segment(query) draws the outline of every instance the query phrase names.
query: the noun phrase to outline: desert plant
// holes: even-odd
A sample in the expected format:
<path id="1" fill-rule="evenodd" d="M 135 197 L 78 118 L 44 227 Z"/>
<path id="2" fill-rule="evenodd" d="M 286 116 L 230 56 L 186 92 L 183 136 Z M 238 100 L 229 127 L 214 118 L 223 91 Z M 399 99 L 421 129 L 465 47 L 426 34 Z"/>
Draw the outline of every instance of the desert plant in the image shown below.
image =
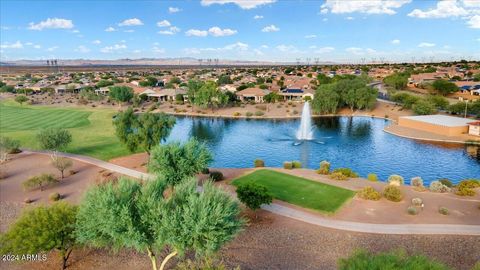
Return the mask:
<path id="1" fill-rule="evenodd" d="M 255 116 L 263 116 L 265 113 L 262 111 L 256 111 L 255 114 Z"/>
<path id="2" fill-rule="evenodd" d="M 462 196 L 473 196 L 477 193 L 472 189 L 468 188 L 462 188 L 460 189 L 456 189 L 458 190 L 454 193 L 457 195 Z"/>
<path id="3" fill-rule="evenodd" d="M 286 169 L 287 169 L 291 170 L 293 167 L 293 166 L 292 162 L 284 162 L 283 164 L 283 168 Z"/>
<path id="4" fill-rule="evenodd" d="M 254 115 L 253 114 L 252 112 L 246 112 L 245 116 L 246 114 L 246 117 L 250 117 Z"/>
<path id="5" fill-rule="evenodd" d="M 292 165 L 294 169 L 302 168 L 302 165 L 300 161 L 292 161 Z"/>
<path id="6" fill-rule="evenodd" d="M 453 187 L 453 183 L 448 179 L 444 178 L 437 180 L 439 181 L 446 186 L 450 188 Z"/>
<path id="7" fill-rule="evenodd" d="M 449 213 L 449 209 L 445 207 L 439 207 L 439 213 L 443 215 L 448 215 Z"/>
<path id="8" fill-rule="evenodd" d="M 410 182 L 412 186 L 418 187 L 422 187 L 423 185 L 423 179 L 420 177 L 413 177 L 412 179 L 411 177 L 411 182 Z"/>
<path id="9" fill-rule="evenodd" d="M 219 171 L 211 171 L 209 175 L 212 180 L 216 182 L 216 181 L 220 181 L 224 179 L 223 173 Z"/>
<path id="10" fill-rule="evenodd" d="M 234 112 L 233 116 L 236 117 L 241 116 L 241 113 L 239 112 Z"/>
<path id="11" fill-rule="evenodd" d="M 57 201 L 61 199 L 63 197 L 57 192 L 53 192 L 55 193 L 51 193 L 49 196 L 49 199 L 52 201 Z"/>
<path id="12" fill-rule="evenodd" d="M 403 195 L 399 187 L 395 185 L 388 185 L 384 188 L 383 193 L 383 195 L 386 199 L 394 202 L 398 202 L 402 200 L 403 196 Z"/>
<path id="13" fill-rule="evenodd" d="M 407 209 L 408 214 L 411 215 L 417 215 L 418 213 L 418 209 L 414 206 L 409 206 Z"/>
<path id="14" fill-rule="evenodd" d="M 418 207 L 419 207 L 423 204 L 423 200 L 420 198 L 413 198 L 412 201 L 412 205 Z"/>
<path id="15" fill-rule="evenodd" d="M 387 181 L 390 185 L 392 185 L 399 186 L 404 184 L 404 178 L 402 176 L 398 175 L 390 175 Z"/>
<path id="16" fill-rule="evenodd" d="M 53 155 L 52 158 L 52 164 L 55 168 L 61 172 L 61 179 L 64 179 L 64 171 L 72 166 L 73 164 L 71 160 L 66 158 L 57 156 L 58 155 Z"/>
<path id="17" fill-rule="evenodd" d="M 209 168 L 203 168 L 201 171 L 202 174 L 209 174 L 210 172 Z"/>
<path id="18" fill-rule="evenodd" d="M 372 200 L 376 201 L 380 200 L 381 196 L 381 194 L 372 187 L 371 186 L 367 186 L 363 188 L 357 193 L 360 198 L 368 200 Z"/>
<path id="19" fill-rule="evenodd" d="M 263 160 L 261 159 L 255 159 L 254 162 L 254 167 L 264 167 L 265 165 Z"/>
<path id="20" fill-rule="evenodd" d="M 348 179 L 349 178 L 340 172 L 332 172 L 329 176 L 330 178 L 334 180 L 338 180 L 343 181 Z"/>
<path id="21" fill-rule="evenodd" d="M 318 171 L 319 174 L 323 174 L 325 175 L 330 173 L 330 163 L 327 161 L 325 160 L 320 162 L 320 167 Z"/>
<path id="22" fill-rule="evenodd" d="M 367 179 L 372 182 L 377 182 L 378 180 L 378 176 L 376 174 L 372 173 L 371 173 L 367 175 Z"/>
<path id="23" fill-rule="evenodd" d="M 432 181 L 430 184 L 430 188 L 429 186 L 430 191 L 435 192 L 442 193 L 449 192 L 450 190 L 450 188 L 446 186 L 439 181 Z"/>
<path id="24" fill-rule="evenodd" d="M 236 191 L 239 200 L 243 203 L 249 208 L 254 211 L 260 208 L 262 204 L 270 204 L 273 199 L 272 195 L 268 191 L 268 189 L 264 186 L 252 182 L 250 183 L 243 184 L 239 186 Z"/>
<path id="25" fill-rule="evenodd" d="M 35 176 L 30 178 L 26 181 L 22 183 L 22 187 L 23 186 L 25 190 L 32 190 L 38 188 L 42 191 L 44 190 L 44 187 L 58 182 L 58 180 L 51 174 L 47 174 L 45 173 L 38 176 Z"/>
<path id="26" fill-rule="evenodd" d="M 347 177 L 351 178 L 355 178 L 358 177 L 358 174 L 354 172 L 349 168 L 337 168 L 333 170 L 333 173 L 340 173 Z"/>

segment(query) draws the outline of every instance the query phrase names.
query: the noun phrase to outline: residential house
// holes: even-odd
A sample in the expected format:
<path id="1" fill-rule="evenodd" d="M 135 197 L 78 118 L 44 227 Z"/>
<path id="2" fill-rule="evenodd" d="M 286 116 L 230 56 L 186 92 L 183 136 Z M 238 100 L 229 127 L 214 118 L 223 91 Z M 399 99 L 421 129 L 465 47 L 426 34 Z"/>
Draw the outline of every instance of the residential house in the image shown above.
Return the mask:
<path id="1" fill-rule="evenodd" d="M 264 101 L 264 96 L 270 93 L 271 91 L 266 89 L 262 89 L 255 87 L 251 87 L 253 88 L 247 88 L 243 90 L 236 92 L 237 98 L 241 101 L 253 101 L 256 103 L 263 103 Z"/>

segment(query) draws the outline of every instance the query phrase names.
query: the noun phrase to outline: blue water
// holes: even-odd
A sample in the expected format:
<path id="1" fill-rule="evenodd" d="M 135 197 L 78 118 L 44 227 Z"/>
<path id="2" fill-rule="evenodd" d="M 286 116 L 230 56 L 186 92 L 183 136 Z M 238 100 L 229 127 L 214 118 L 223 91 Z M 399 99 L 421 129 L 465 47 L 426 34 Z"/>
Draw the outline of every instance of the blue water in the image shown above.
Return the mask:
<path id="1" fill-rule="evenodd" d="M 312 122 L 314 129 L 314 140 L 301 142 L 295 140 L 295 134 L 301 120 L 264 120 L 242 119 L 202 118 L 179 117 L 175 126 L 167 141 L 177 140 L 184 141 L 193 136 L 207 145 L 214 155 L 214 160 L 210 167 L 229 167 L 240 168 L 253 166 L 253 160 L 257 158 L 264 159 L 266 166 L 281 167 L 284 161 L 300 160 L 306 168 L 317 169 L 321 160 L 328 160 L 333 168 L 342 167 L 349 167 L 364 177 L 369 173 L 375 173 L 383 180 L 387 179 L 390 174 L 397 174 L 402 175 L 408 184 L 412 177 L 419 176 L 423 178 L 425 183 L 441 178 L 447 178 L 455 182 L 465 178 L 480 178 L 480 150 L 478 146 L 467 146 L 424 143 L 391 135 L 383 131 L 384 126 L 391 124 L 389 121 L 367 117 L 335 117 L 315 118 Z"/>

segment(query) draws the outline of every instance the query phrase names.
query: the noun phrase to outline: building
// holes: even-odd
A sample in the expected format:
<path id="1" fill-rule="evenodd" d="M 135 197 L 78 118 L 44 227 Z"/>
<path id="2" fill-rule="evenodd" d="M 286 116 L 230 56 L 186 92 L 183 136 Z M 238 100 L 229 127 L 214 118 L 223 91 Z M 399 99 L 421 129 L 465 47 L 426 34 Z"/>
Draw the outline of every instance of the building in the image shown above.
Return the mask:
<path id="1" fill-rule="evenodd" d="M 313 100 L 314 96 L 314 94 L 313 90 L 307 89 L 300 89 L 289 88 L 279 91 L 279 95 L 283 96 L 285 100 L 289 100 L 300 101 L 307 99 Z"/>
<path id="2" fill-rule="evenodd" d="M 147 89 L 140 94 L 145 94 L 150 99 L 148 100 L 167 101 L 175 101 L 177 95 L 181 95 L 184 100 L 186 99 L 187 92 L 186 90 L 181 88 L 176 88 L 178 89 L 165 89 L 159 90 Z"/>
<path id="3" fill-rule="evenodd" d="M 480 136 L 480 121 L 474 121 L 476 122 L 472 122 L 468 123 L 469 127 L 469 135 Z"/>
<path id="4" fill-rule="evenodd" d="M 463 118 L 444 115 L 423 115 L 421 116 L 408 116 L 400 117 L 398 121 L 398 125 L 401 126 L 428 132 L 446 136 L 456 136 L 469 133 L 469 124 L 472 120 L 467 118 Z"/>
<path id="5" fill-rule="evenodd" d="M 271 91 L 269 90 L 257 88 L 246 88 L 246 89 L 236 92 L 237 98 L 241 101 L 253 101 L 256 103 L 263 103 L 264 101 L 264 96 L 270 93 Z"/>

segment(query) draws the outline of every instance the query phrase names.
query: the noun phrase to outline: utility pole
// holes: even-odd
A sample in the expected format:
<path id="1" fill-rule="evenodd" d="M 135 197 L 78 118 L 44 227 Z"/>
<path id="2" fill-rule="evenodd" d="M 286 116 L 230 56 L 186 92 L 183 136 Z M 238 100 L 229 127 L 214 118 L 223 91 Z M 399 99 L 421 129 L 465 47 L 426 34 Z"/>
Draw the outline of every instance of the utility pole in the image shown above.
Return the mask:
<path id="1" fill-rule="evenodd" d="M 468 104 L 466 100 L 465 103 L 465 109 L 464 118 L 467 118 L 467 114 Z"/>

